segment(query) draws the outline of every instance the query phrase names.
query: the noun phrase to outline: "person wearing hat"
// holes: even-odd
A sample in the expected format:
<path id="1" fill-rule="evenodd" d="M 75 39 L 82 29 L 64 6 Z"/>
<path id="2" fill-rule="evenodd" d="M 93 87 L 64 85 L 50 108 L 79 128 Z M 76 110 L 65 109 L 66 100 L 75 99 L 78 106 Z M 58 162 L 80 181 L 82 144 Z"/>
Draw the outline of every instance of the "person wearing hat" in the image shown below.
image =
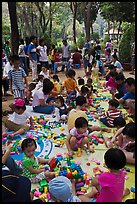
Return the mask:
<path id="1" fill-rule="evenodd" d="M 2 202 L 42 202 L 42 200 L 40 199 L 32 200 L 31 197 L 31 183 L 29 179 L 23 176 L 18 176 L 14 175 L 10 172 L 6 170 L 3 170 L 2 173 Z"/>
<path id="2" fill-rule="evenodd" d="M 48 187 L 51 198 L 50 202 L 81 202 L 81 201 L 75 194 L 75 183 L 71 183 L 71 182 L 67 177 L 63 176 L 59 176 L 57 177 L 56 177 L 49 182 L 49 186 Z"/>
<path id="3" fill-rule="evenodd" d="M 13 102 L 14 110 L 13 114 L 9 115 L 9 117 L 5 116 L 2 118 L 3 126 L 3 131 L 2 135 L 5 135 L 6 133 L 6 127 L 9 130 L 14 131 L 14 133 L 9 135 L 13 138 L 15 135 L 24 133 L 30 129 L 31 128 L 33 128 L 33 120 L 29 113 L 26 110 L 25 101 L 22 99 L 15 99 L 14 104 Z M 26 120 L 29 119 L 30 121 L 30 126 L 27 125 Z"/>

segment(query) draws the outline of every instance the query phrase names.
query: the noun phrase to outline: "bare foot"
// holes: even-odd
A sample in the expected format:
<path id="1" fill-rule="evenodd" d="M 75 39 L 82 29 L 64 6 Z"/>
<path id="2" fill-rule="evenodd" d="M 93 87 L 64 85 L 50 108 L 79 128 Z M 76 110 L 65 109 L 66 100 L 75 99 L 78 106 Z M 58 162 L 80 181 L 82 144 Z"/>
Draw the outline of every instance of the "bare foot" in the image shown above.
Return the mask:
<path id="1" fill-rule="evenodd" d="M 129 188 L 126 188 L 125 190 L 124 188 L 123 197 L 126 196 L 130 194 L 130 192 Z"/>

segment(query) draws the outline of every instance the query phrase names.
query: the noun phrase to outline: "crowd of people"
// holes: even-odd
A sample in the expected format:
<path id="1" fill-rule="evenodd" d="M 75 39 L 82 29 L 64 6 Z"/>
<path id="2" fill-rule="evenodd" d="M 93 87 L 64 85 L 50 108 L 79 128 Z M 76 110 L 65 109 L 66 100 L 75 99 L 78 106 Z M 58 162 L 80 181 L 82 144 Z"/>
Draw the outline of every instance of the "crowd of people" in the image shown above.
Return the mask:
<path id="1" fill-rule="evenodd" d="M 119 56 L 117 50 L 112 47 L 111 41 L 106 42 L 105 57 L 103 61 L 101 57 L 101 47 L 99 41 L 91 48 L 91 43 L 87 41 L 82 51 L 78 49 L 72 54 L 71 47 L 67 42 L 67 40 L 63 40 L 62 54 L 53 44 L 50 49 L 45 44 L 44 38 L 39 40 L 39 45 L 36 45 L 37 38 L 31 35 L 27 50 L 23 40 L 20 40 L 18 55 L 11 55 L 6 45 L 5 48 L 5 54 L 7 58 L 7 62 L 3 67 L 3 75 L 2 80 L 4 96 L 8 95 L 9 89 L 14 98 L 14 102 L 10 106 L 13 113 L 7 116 L 2 115 L 2 137 L 7 137 L 7 130 L 12 130 L 14 134 L 9 134 L 12 140 L 16 135 L 25 133 L 27 131 L 34 128 L 33 118 L 29 115 L 26 109 L 26 105 L 32 106 L 33 111 L 37 113 L 48 114 L 55 114 L 58 121 L 66 121 L 69 133 L 66 140 L 66 148 L 70 157 L 74 156 L 74 151 L 79 148 L 88 152 L 94 152 L 89 143 L 89 134 L 95 131 L 101 131 L 110 132 L 112 127 L 117 129 L 112 138 L 105 138 L 105 144 L 108 149 L 105 153 L 104 157 L 105 163 L 109 171 L 104 173 L 98 178 L 94 178 L 91 183 L 92 187 L 92 192 L 76 197 L 75 182 L 61 176 L 55 177 L 55 172 L 50 172 L 47 170 L 39 169 L 39 164 L 48 164 L 52 158 L 48 160 L 34 156 L 37 145 L 34 139 L 30 138 L 24 139 L 20 147 L 24 153 L 22 164 L 22 169 L 20 169 L 10 155 L 12 144 L 7 143 L 3 148 L 2 164 L 7 166 L 11 172 L 3 170 L 2 175 L 2 184 L 3 201 L 19 201 L 19 195 L 18 187 L 15 187 L 19 181 L 26 182 L 29 188 L 23 191 L 24 195 L 23 202 L 34 201 L 30 192 L 30 188 L 31 183 L 36 183 L 45 178 L 50 178 L 49 186 L 49 190 L 51 197 L 51 202 L 121 202 L 123 197 L 129 193 L 129 189 L 124 189 L 124 174 L 121 169 L 128 163 L 135 164 L 135 79 L 131 77 L 125 77 L 123 68 L 119 60 Z M 93 86 L 97 83 L 100 88 L 101 86 L 100 80 L 104 80 L 103 88 L 110 92 L 111 98 L 108 102 L 108 110 L 100 114 L 98 111 L 99 105 L 93 103 L 94 96 L 98 96 L 98 89 Z M 70 68 L 66 70 L 65 74 L 66 78 L 63 82 L 60 80 L 58 74 L 53 74 L 54 64 L 61 60 L 70 64 Z M 90 127 L 88 123 L 88 118 L 85 112 L 86 109 L 93 107 L 95 110 L 95 118 L 105 125 L 105 127 L 95 126 Z M 128 117 L 132 118 L 132 122 L 127 123 L 120 109 L 121 107 L 127 110 Z M 76 73 L 75 68 L 83 68 L 84 72 L 83 77 L 76 78 Z M 28 76 L 31 69 L 32 82 L 28 83 Z M 10 178 L 10 182 L 5 180 L 5 175 Z M 62 65 L 62 71 L 65 70 L 65 65 Z M 35 202 L 42 202 L 42 200 L 35 200 Z M 96 198 L 93 195 L 99 194 Z M 18 181 L 15 181 L 15 175 Z"/>

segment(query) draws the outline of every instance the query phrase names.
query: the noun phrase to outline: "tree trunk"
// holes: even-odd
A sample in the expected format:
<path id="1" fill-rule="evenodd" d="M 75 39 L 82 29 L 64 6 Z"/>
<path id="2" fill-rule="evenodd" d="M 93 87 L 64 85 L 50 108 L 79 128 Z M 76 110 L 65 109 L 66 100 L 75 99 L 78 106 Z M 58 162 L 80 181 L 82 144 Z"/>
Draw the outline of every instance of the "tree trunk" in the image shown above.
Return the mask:
<path id="1" fill-rule="evenodd" d="M 49 12 L 49 17 L 50 21 L 49 30 L 49 35 L 51 39 L 52 35 L 52 14 L 51 7 L 52 3 L 50 1 L 49 5 L 50 3 Z"/>
<path id="2" fill-rule="evenodd" d="M 11 50 L 12 54 L 18 54 L 19 40 L 19 34 L 17 22 L 16 6 L 16 2 L 8 2 L 8 6 L 10 19 L 11 27 Z"/>
<path id="3" fill-rule="evenodd" d="M 92 2 L 85 2 L 86 5 L 85 6 L 84 19 L 85 29 L 86 35 L 86 39 L 90 41 L 90 33 L 91 19 L 91 8 Z"/>
<path id="4" fill-rule="evenodd" d="M 72 11 L 73 15 L 73 40 L 76 45 L 76 23 L 77 9 L 77 2 L 71 2 L 70 7 Z"/>

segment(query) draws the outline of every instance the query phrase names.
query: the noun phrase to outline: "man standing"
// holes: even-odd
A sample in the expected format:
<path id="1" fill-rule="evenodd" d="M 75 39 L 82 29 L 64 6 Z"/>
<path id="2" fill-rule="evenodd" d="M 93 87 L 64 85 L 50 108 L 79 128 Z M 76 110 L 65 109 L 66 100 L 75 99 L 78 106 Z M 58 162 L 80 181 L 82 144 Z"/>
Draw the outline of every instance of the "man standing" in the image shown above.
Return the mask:
<path id="1" fill-rule="evenodd" d="M 36 81 L 37 75 L 37 61 L 36 46 L 36 37 L 35 36 L 31 36 L 30 39 L 31 42 L 28 47 L 28 54 L 30 61 L 30 67 L 32 70 L 32 80 L 35 81 Z"/>
<path id="2" fill-rule="evenodd" d="M 62 41 L 64 46 L 63 46 L 62 50 L 63 49 L 62 61 L 64 62 L 68 62 L 71 56 L 71 49 L 69 44 L 68 46 L 67 40 L 64 40 Z M 64 71 L 65 65 L 62 66 L 62 71 Z"/>

